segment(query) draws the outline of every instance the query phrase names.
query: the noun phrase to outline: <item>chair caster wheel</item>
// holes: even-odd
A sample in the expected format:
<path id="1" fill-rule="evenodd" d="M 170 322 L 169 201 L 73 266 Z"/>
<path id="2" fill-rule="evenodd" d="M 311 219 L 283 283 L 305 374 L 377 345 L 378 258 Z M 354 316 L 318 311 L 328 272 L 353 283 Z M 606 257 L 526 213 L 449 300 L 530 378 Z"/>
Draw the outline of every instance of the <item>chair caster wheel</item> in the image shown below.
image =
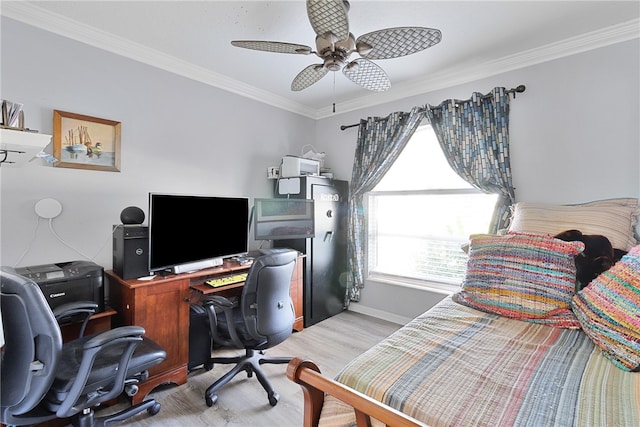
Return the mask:
<path id="1" fill-rule="evenodd" d="M 147 410 L 148 414 L 152 416 L 158 414 L 161 408 L 161 407 L 160 403 L 156 402 L 153 406 L 148 409 Z"/>
<path id="2" fill-rule="evenodd" d="M 137 385 L 133 384 L 130 384 L 126 385 L 124 390 L 127 395 L 127 396 L 132 397 L 137 394 L 138 390 L 139 392 L 139 388 Z"/>
<path id="3" fill-rule="evenodd" d="M 210 395 L 212 396 L 206 395 L 205 397 L 205 401 L 208 407 L 212 407 L 217 401 L 218 400 L 218 396 L 215 394 Z"/>
<path id="4" fill-rule="evenodd" d="M 209 371 L 213 368 L 214 364 L 212 363 L 205 363 L 204 365 L 204 369 L 207 371 Z"/>
<path id="5" fill-rule="evenodd" d="M 268 396 L 269 402 L 272 407 L 277 405 L 278 402 L 280 397 L 278 393 L 274 392 L 270 392 Z"/>

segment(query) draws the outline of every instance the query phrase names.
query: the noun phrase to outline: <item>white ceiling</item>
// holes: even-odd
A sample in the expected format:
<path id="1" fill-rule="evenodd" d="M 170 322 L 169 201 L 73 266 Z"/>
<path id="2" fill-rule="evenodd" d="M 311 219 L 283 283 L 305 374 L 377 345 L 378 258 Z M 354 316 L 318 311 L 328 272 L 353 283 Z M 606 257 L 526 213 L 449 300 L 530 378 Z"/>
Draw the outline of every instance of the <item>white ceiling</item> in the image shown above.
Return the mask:
<path id="1" fill-rule="evenodd" d="M 436 28 L 442 31 L 442 42 L 422 52 L 400 58 L 374 61 L 386 71 L 392 82 L 391 90 L 381 93 L 368 92 L 353 83 L 340 73 L 330 73 L 317 83 L 299 93 L 290 91 L 291 80 L 306 66 L 321 62 L 315 55 L 292 55 L 248 50 L 231 46 L 230 41 L 246 39 L 277 41 L 307 45 L 315 48 L 315 35 L 308 21 L 304 1 L 3 1 L 1 13 L 11 18 L 273 105 L 314 118 L 330 115 L 333 102 L 343 112 L 469 81 L 601 46 L 640 37 L 640 1 L 440 1 L 352 0 L 349 15 L 350 30 L 356 37 L 367 32 L 395 26 L 418 26 Z"/>

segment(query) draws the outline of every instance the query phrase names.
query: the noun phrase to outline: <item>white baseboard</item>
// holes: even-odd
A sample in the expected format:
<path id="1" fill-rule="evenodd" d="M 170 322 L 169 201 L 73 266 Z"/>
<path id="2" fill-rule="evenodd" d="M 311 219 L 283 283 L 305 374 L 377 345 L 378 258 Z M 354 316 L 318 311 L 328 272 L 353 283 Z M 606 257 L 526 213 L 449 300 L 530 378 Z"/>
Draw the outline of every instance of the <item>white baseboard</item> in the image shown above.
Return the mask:
<path id="1" fill-rule="evenodd" d="M 405 325 L 414 318 L 400 316 L 396 314 L 380 310 L 365 306 L 363 306 L 356 302 L 351 302 L 349 306 L 348 310 L 358 313 L 367 315 L 401 325 Z"/>

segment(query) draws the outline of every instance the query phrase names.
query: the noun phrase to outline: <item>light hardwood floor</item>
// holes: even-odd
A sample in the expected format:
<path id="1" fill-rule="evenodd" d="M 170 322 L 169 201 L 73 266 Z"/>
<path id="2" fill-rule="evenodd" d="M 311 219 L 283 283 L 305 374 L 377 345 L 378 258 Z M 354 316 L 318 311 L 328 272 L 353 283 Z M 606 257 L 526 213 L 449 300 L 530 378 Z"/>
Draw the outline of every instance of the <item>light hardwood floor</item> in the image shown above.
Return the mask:
<path id="1" fill-rule="evenodd" d="M 204 392 L 208 386 L 230 369 L 232 365 L 218 364 L 211 371 L 197 370 L 189 373 L 187 384 L 180 386 L 171 385 L 158 387 L 148 395 L 160 401 L 162 407 L 159 413 L 152 417 L 145 412 L 118 425 L 137 426 L 183 427 L 202 426 L 252 426 L 279 427 L 302 426 L 303 400 L 301 388 L 286 377 L 286 365 L 262 365 L 281 399 L 274 408 L 269 405 L 266 393 L 255 377 L 249 378 L 243 373 L 238 374 L 233 380 L 218 392 L 218 401 L 212 408 L 205 405 Z M 325 375 L 332 377 L 349 361 L 398 329 L 400 325 L 350 311 L 346 311 L 294 334 L 275 348 L 268 350 L 268 355 L 281 356 L 296 356 L 314 361 Z M 124 403 L 103 410 L 107 413 L 125 407 Z M 219 354 L 238 354 L 226 351 Z"/>

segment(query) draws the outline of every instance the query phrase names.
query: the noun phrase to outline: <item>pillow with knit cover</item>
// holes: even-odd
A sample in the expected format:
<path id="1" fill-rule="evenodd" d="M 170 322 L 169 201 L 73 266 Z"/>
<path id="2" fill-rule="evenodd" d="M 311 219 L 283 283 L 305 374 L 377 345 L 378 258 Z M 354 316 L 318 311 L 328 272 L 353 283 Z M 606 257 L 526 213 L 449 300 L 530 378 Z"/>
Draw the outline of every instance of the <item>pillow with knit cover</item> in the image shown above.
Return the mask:
<path id="1" fill-rule="evenodd" d="M 566 242 L 547 235 L 509 232 L 504 235 L 477 234 L 470 237 L 469 257 L 466 274 L 460 291 L 453 295 L 453 299 L 459 303 L 483 311 L 511 318 L 563 328 L 578 328 L 580 325 L 572 311 L 570 305 L 575 292 L 576 271 L 574 257 L 585 248 L 582 242 Z"/>
<path id="2" fill-rule="evenodd" d="M 629 371 L 640 371 L 640 246 L 635 246 L 612 267 L 601 274 L 586 287 L 577 293 L 572 302 L 572 308 L 584 331 L 595 344 L 602 349 L 604 355 L 620 368 Z"/>

